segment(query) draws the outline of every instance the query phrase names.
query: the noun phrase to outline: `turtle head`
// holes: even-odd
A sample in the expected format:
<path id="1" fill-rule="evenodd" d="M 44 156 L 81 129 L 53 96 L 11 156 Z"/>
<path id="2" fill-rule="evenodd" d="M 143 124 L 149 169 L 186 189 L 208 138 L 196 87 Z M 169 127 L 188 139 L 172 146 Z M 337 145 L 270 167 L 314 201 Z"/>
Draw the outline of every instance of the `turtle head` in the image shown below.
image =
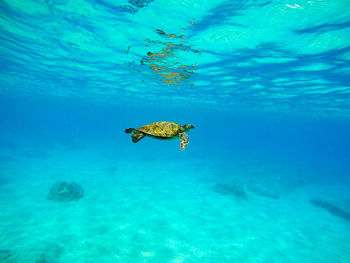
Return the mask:
<path id="1" fill-rule="evenodd" d="M 184 132 L 194 129 L 194 125 L 190 124 L 186 124 L 182 126 L 182 128 Z"/>

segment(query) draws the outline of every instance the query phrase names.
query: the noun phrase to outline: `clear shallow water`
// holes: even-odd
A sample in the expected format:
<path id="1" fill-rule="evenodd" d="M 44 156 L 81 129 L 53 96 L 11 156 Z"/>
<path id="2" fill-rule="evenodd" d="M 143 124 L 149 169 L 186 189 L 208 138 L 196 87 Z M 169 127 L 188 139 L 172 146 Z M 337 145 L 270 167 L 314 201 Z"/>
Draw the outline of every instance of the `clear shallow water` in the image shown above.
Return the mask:
<path id="1" fill-rule="evenodd" d="M 349 1 L 309 1 L 299 2 L 279 1 L 103 1 L 6 1 L 0 2 L 0 50 L 1 54 L 0 115 L 0 262 L 237 262 L 350 262 L 350 204 L 349 39 Z M 159 120 L 175 121 L 181 124 L 192 123 L 197 127 L 189 133 L 190 143 L 186 151 L 179 151 L 179 140 L 161 141 L 146 138 L 134 145 L 124 128 L 135 127 Z M 84 197 L 78 200 L 63 202 L 46 199 L 52 185 L 60 181 L 76 182 L 84 189 Z"/>
<path id="2" fill-rule="evenodd" d="M 87 97 L 110 103 L 153 103 L 157 101 L 174 104 L 213 105 L 230 109 L 270 110 L 316 114 L 349 115 L 349 35 L 349 1 L 303 1 L 299 2 L 281 1 L 139 1 L 75 1 L 30 1 L 3 0 L 1 4 L 1 34 L 0 38 L 2 58 L 1 73 L 1 93 L 42 94 L 70 97 Z"/>

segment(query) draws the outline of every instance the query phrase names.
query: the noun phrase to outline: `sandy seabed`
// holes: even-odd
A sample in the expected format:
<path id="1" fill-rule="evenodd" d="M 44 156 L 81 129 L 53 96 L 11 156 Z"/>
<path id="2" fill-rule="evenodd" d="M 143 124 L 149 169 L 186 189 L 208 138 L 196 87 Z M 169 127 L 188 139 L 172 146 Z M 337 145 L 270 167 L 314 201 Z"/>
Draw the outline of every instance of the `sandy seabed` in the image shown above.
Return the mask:
<path id="1" fill-rule="evenodd" d="M 283 263 L 294 262 L 343 263 L 350 262 L 350 222 L 310 203 L 310 199 L 326 197 L 331 200 L 338 196 L 350 197 L 347 188 L 338 181 L 331 185 L 324 185 L 311 182 L 289 181 L 278 177 L 278 172 L 269 164 L 259 167 L 259 174 L 249 160 L 223 160 L 196 158 L 191 159 L 143 158 L 120 158 L 88 149 L 68 150 L 62 149 L 49 150 L 47 154 L 15 154 L 2 160 L 0 164 L 1 170 L 0 201 L 0 263 L 41 263 L 152 262 L 201 262 L 250 262 Z M 50 187 L 57 181 L 77 182 L 84 190 L 83 198 L 68 202 L 59 202 L 45 199 Z"/>

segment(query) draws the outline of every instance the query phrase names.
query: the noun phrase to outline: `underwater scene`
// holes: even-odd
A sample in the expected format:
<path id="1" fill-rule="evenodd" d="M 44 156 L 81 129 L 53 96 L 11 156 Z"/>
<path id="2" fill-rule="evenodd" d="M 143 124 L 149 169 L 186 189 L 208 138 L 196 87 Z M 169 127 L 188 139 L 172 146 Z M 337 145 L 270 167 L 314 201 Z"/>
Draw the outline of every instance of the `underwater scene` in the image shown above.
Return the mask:
<path id="1" fill-rule="evenodd" d="M 336 263 L 350 263 L 350 0 L 176 0 L 0 0 L 0 263 Z"/>

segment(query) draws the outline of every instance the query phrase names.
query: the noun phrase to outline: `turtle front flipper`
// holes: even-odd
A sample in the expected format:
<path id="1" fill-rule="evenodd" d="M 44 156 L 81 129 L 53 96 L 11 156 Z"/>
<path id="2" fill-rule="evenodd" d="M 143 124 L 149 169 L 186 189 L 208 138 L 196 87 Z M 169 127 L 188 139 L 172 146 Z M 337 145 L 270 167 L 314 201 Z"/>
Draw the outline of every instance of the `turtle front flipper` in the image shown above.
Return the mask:
<path id="1" fill-rule="evenodd" d="M 189 136 L 185 133 L 181 133 L 179 134 L 180 140 L 180 149 L 183 150 L 186 148 L 189 143 Z"/>

